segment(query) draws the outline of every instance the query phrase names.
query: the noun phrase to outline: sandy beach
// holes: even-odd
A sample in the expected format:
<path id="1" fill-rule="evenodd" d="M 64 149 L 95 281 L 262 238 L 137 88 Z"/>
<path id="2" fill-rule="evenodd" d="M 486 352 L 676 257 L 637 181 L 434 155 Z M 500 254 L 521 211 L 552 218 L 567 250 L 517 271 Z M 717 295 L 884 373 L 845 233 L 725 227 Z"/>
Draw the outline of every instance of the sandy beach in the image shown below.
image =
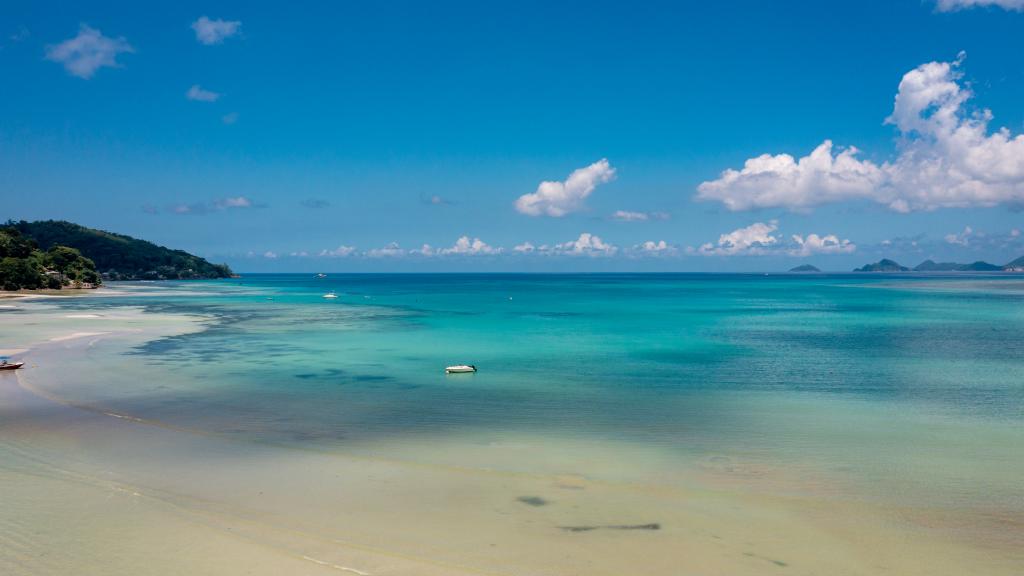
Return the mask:
<path id="1" fill-rule="evenodd" d="M 407 447 L 408 457 L 381 457 L 244 440 L 68 399 L 81 370 L 104 371 L 91 356 L 96 349 L 126 350 L 150 340 L 205 328 L 207 319 L 147 313 L 133 308 L 71 314 L 44 308 L 32 311 L 38 343 L 29 349 L 29 368 L 0 376 L 0 488 L 6 503 L 0 510 L 0 572 L 7 574 L 425 574 L 699 574 L 703 575 L 818 574 L 956 575 L 974 573 L 1014 575 L 1021 564 L 1022 528 L 1017 516 L 965 517 L 922 507 L 893 508 L 854 497 L 831 477 L 712 457 L 684 475 L 668 467 L 659 451 L 639 452 L 587 442 L 520 435 L 500 443 L 466 444 L 462 438 L 438 436 Z M 654 470 L 666 470 L 643 481 L 609 480 L 612 468 Z M 85 330 L 67 322 L 93 322 L 104 330 Z M 633 461 L 602 461 L 609 450 Z"/>

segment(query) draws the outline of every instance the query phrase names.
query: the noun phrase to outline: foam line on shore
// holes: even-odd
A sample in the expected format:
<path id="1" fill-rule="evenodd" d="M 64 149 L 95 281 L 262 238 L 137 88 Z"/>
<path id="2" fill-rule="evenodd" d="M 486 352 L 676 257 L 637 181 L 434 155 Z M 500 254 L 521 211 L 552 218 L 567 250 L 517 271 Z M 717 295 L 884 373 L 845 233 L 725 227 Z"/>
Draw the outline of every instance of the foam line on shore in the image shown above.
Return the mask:
<path id="1" fill-rule="evenodd" d="M 303 555 L 302 558 L 320 565 L 326 566 L 343 571 L 351 572 L 363 576 L 371 576 L 371 574 L 357 569 L 323 561 L 315 558 Z"/>

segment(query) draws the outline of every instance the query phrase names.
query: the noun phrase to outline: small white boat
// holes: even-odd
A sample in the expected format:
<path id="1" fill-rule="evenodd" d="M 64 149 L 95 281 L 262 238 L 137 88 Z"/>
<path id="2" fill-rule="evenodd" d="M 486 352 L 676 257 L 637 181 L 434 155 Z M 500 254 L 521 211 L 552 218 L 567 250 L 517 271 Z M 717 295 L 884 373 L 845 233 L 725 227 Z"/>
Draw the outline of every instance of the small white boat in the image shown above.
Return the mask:
<path id="1" fill-rule="evenodd" d="M 446 374 L 459 373 L 474 373 L 478 370 L 475 366 L 471 365 L 454 365 L 452 366 L 448 366 L 444 369 Z"/>
<path id="2" fill-rule="evenodd" d="M 334 299 L 338 298 L 338 295 L 334 292 L 333 291 L 323 295 L 322 298 L 329 299 Z"/>
<path id="3" fill-rule="evenodd" d="M 315 277 L 320 278 L 326 278 L 327 276 L 327 275 L 323 273 L 319 273 L 315 275 L 317 276 Z"/>
<path id="4" fill-rule="evenodd" d="M 0 361 L 0 370 L 15 370 L 19 369 L 24 366 L 24 362 L 18 362 L 10 363 L 5 359 Z"/>

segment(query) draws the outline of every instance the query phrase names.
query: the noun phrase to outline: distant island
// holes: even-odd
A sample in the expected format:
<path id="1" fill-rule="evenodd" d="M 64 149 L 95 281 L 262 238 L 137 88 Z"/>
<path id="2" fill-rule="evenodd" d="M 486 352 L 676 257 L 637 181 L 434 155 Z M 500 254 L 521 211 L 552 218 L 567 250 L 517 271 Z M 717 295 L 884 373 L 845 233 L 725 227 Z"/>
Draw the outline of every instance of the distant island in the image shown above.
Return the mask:
<path id="1" fill-rule="evenodd" d="M 922 262 L 912 269 L 905 267 L 890 259 L 886 259 L 854 269 L 854 272 L 905 272 L 910 271 L 923 272 L 958 271 L 967 272 L 998 271 L 1024 272 L 1024 255 L 1022 257 L 1002 266 L 982 261 L 977 261 L 967 264 L 951 262 L 936 262 L 929 259 Z"/>
<path id="2" fill-rule="evenodd" d="M 803 273 L 814 272 L 822 272 L 819 268 L 809 264 L 803 264 L 790 269 L 789 272 Z"/>
<path id="3" fill-rule="evenodd" d="M 875 263 L 868 264 L 860 268 L 854 269 L 854 272 L 901 272 L 908 271 L 911 269 L 900 265 L 895 261 L 888 259 L 883 259 Z"/>
<path id="4" fill-rule="evenodd" d="M 98 286 L 104 280 L 145 280 L 226 278 L 232 275 L 230 268 L 223 264 L 213 264 L 204 259 L 181 250 L 174 250 L 124 235 L 93 229 L 67 221 L 8 222 L 0 228 L 0 286 L 5 290 L 76 287 L 85 288 Z"/>

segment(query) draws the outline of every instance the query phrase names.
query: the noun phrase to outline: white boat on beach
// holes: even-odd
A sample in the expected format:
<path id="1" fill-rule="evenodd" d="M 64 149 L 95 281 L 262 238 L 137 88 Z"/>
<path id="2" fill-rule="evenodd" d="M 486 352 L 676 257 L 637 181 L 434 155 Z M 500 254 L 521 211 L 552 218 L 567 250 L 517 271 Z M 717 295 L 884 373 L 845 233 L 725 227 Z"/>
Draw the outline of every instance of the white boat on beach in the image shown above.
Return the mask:
<path id="1" fill-rule="evenodd" d="M 445 367 L 445 374 L 460 373 L 474 373 L 478 370 L 475 366 L 471 365 L 454 365 Z"/>

